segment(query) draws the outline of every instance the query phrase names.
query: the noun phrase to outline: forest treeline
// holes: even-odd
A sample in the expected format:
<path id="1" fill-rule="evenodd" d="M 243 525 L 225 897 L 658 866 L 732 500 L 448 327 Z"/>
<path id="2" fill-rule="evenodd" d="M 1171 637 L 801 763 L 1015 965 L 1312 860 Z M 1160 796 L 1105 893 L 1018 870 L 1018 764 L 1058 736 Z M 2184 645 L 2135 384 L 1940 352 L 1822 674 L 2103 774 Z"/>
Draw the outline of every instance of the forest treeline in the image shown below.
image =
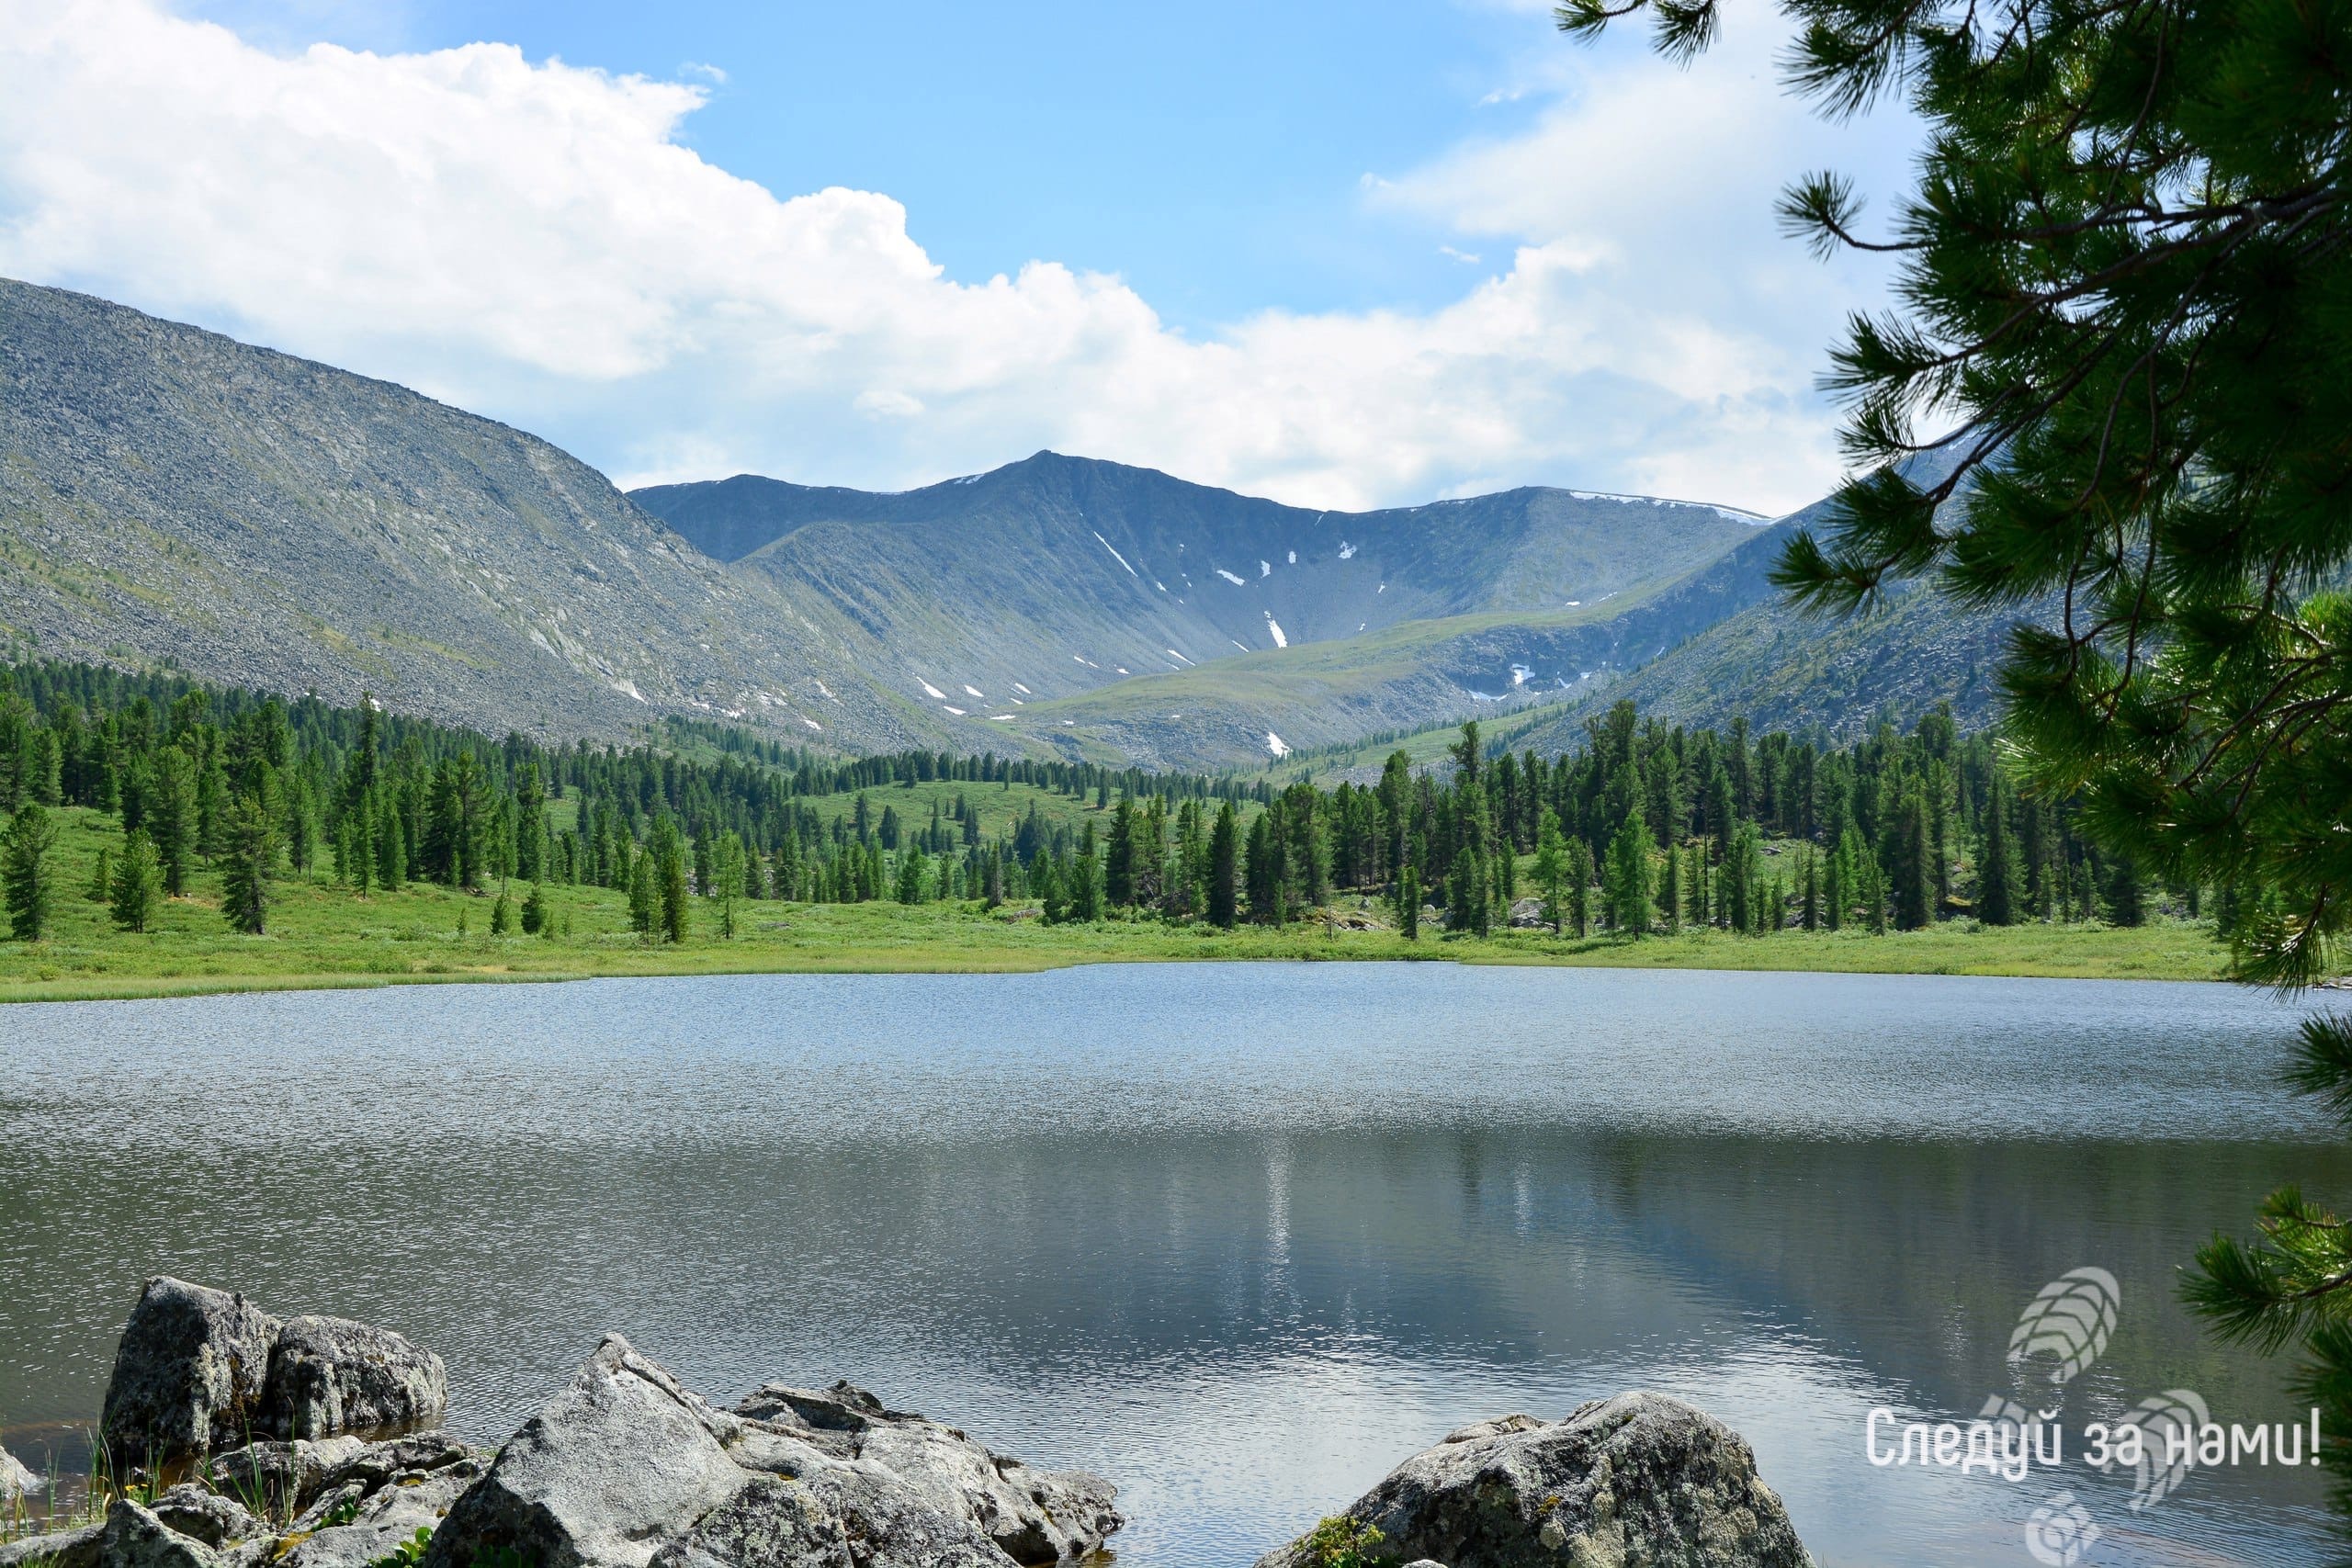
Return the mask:
<path id="1" fill-rule="evenodd" d="M 1961 736 L 1947 712 L 1840 749 L 1790 736 L 1667 727 L 1622 704 L 1588 726 L 1584 745 L 1559 759 L 1486 748 L 1468 724 L 1446 770 L 1417 772 L 1395 752 L 1376 783 L 1272 786 L 1263 779 L 1157 774 L 1077 762 L 922 752 L 838 759 L 715 726 L 673 723 L 658 745 L 548 747 L 515 735 L 503 740 L 380 710 L 198 686 L 178 676 L 46 662 L 0 671 L 0 807 L 9 814 L 1 862 L 16 934 L 38 935 L 58 893 L 44 868 L 57 831 L 47 808 L 68 803 L 118 815 L 126 840 L 94 888 L 124 930 L 141 931 L 200 863 L 221 872 L 224 915 L 239 931 L 265 931 L 272 881 L 288 874 L 336 878 L 359 895 L 419 880 L 496 895 L 492 930 L 542 928 L 548 886 L 590 884 L 626 891 L 636 928 L 650 940 L 684 941 L 701 908 L 731 935 L 741 901 L 1036 901 L 1047 920 L 1094 920 L 1114 913 L 1220 925 L 1297 920 L 1345 892 L 1384 897 L 1408 935 L 1431 918 L 1465 935 L 1539 922 L 1566 932 L 1920 927 L 1943 919 L 2143 921 L 2165 892 L 2084 841 L 2064 806 L 2017 794 L 1985 736 Z M 983 792 L 1018 784 L 1091 804 L 1091 813 L 1004 812 L 983 832 Z M 927 809 L 892 796 L 930 783 Z M 2186 912 L 2199 913 L 2201 889 L 2173 889 Z"/>

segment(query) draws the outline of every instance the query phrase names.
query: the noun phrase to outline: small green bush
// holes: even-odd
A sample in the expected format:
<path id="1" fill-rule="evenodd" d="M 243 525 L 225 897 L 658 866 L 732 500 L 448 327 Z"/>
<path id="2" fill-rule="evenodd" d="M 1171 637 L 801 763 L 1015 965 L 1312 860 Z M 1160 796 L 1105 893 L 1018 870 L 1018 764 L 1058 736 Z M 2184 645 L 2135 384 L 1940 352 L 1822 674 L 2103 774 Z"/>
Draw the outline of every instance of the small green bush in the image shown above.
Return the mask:
<path id="1" fill-rule="evenodd" d="M 1346 1515 L 1323 1518 L 1307 1539 L 1308 1556 L 1315 1568 L 1374 1568 L 1391 1560 L 1386 1555 L 1375 1553 L 1374 1550 L 1385 1539 L 1380 1529 Z"/>

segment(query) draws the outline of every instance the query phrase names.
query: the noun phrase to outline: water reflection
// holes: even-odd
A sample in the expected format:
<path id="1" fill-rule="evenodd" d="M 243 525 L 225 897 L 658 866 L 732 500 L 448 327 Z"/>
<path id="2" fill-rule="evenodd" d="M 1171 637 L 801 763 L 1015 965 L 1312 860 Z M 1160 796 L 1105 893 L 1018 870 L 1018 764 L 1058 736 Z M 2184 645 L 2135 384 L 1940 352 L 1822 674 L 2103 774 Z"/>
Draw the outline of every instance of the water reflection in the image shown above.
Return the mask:
<path id="1" fill-rule="evenodd" d="M 1860 1435 L 1870 1407 L 1963 1419 L 2011 1379 L 2003 1353 L 2018 1307 L 2048 1278 L 2091 1262 L 2121 1280 L 2125 1310 L 2108 1355 L 2066 1394 L 2077 1427 L 2161 1388 L 2195 1387 L 2224 1421 L 2295 1418 L 2274 1369 L 2212 1347 L 2172 1299 L 2178 1264 L 2282 1178 L 2339 1190 L 2352 1168 L 2269 1079 L 2293 1010 L 2216 987 L 1289 965 L 1099 969 L 1018 978 L 884 977 L 643 982 L 9 1010 L 0 1084 L 0 1422 L 65 1421 L 95 1410 L 121 1313 L 153 1269 L 235 1284 L 281 1310 L 337 1310 L 401 1326 L 449 1359 L 458 1425 L 485 1437 L 508 1432 L 609 1325 L 713 1393 L 730 1397 L 769 1376 L 853 1377 L 1040 1461 L 1090 1465 L 1121 1481 L 1134 1519 L 1122 1561 L 1189 1565 L 1245 1562 L 1462 1420 L 1648 1385 L 1692 1398 L 1743 1429 L 1824 1563 L 2017 1563 L 2039 1487 L 1867 1465 Z M 2213 1470 L 2137 1519 L 2118 1481 L 2066 1476 L 2109 1525 L 2102 1562 L 2312 1562 L 2328 1560 L 2317 1486 L 2301 1472 Z"/>

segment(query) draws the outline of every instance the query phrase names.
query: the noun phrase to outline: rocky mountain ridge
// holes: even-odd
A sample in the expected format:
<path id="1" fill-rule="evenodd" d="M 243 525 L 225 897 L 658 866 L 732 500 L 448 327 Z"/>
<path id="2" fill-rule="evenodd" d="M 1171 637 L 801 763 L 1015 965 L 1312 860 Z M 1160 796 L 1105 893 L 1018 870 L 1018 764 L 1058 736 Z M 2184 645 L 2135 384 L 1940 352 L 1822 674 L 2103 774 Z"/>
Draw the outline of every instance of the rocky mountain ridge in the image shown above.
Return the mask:
<path id="1" fill-rule="evenodd" d="M 868 668 L 921 703 L 1000 712 L 1133 679 L 1380 632 L 1411 622 L 1478 615 L 1546 615 L 1639 599 L 1707 565 L 1747 540 L 1759 519 L 1724 507 L 1533 488 L 1373 513 L 1317 512 L 1192 483 L 1153 470 L 1046 452 L 1003 468 L 898 494 L 810 489 L 742 475 L 713 485 L 665 486 L 631 496 L 705 551 L 772 585 L 846 640 L 872 639 Z"/>
<path id="2" fill-rule="evenodd" d="M 627 501 L 597 472 L 539 439 L 392 386 L 155 318 L 87 296 L 0 279 L 0 638 L 19 652 L 131 664 L 170 662 L 198 677 L 355 702 L 363 690 L 409 711 L 491 729 L 616 738 L 662 712 L 737 718 L 859 747 L 948 740 L 953 728 L 871 688 L 840 646 L 759 586 L 704 558 Z"/>
<path id="3" fill-rule="evenodd" d="M 1317 512 L 1191 483 L 1151 470 L 1050 453 L 897 495 L 747 477 L 621 494 L 602 475 L 542 440 L 401 389 L 67 291 L 0 280 L 0 653 L 175 667 L 201 680 L 385 705 L 491 732 L 618 740 L 671 714 L 720 721 L 848 752 L 919 747 L 1213 771 L 1535 703 L 1559 703 L 1558 743 L 1574 743 L 1577 714 L 1613 688 L 1674 717 L 1841 722 L 1879 700 L 1914 708 L 1948 695 L 1989 712 L 1988 666 L 2002 626 L 1915 593 L 1882 622 L 1799 626 L 1765 580 L 1781 531 L 1734 508 L 1535 487 L 1373 513 Z"/>

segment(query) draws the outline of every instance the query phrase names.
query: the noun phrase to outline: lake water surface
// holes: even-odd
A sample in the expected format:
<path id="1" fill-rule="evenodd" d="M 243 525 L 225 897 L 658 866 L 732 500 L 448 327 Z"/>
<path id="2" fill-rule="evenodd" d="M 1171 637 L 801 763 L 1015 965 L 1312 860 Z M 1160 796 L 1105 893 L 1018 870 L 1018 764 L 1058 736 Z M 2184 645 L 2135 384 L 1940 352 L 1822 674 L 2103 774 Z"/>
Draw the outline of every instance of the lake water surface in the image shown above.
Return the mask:
<path id="1" fill-rule="evenodd" d="M 1644 1386 L 1690 1398 L 1741 1429 L 1824 1565 L 2029 1564 L 2023 1524 L 2056 1490 L 2070 1489 L 2103 1529 L 2086 1563 L 2299 1565 L 2335 1558 L 2315 1472 L 2249 1465 L 2199 1470 L 2158 1506 L 2132 1513 L 2130 1479 L 2081 1465 L 2077 1432 L 2161 1390 L 2193 1389 L 2223 1423 L 2300 1419 L 2276 1370 L 2206 1340 L 2173 1299 L 2180 1265 L 2284 1179 L 2340 1195 L 2352 1163 L 2274 1077 L 2301 1010 L 2223 986 L 1354 964 L 1100 966 L 1031 976 L 781 976 L 420 988 L 0 1009 L 0 1433 L 34 1461 L 98 1408 L 118 1329 L 145 1275 L 163 1270 L 244 1291 L 277 1312 L 331 1311 L 401 1328 L 447 1359 L 457 1427 L 492 1440 L 514 1428 L 610 1327 L 727 1403 L 764 1379 L 853 1380 L 1037 1462 L 1097 1469 L 1123 1487 L 1123 1564 L 1244 1565 L 1459 1423 L 1514 1410 L 1557 1416 L 1586 1398 Z M 1866 1461 L 1867 1413 L 1964 1421 L 1995 1392 L 2066 1412 L 2067 1467 L 2022 1483 Z M 2062 1391 L 2004 1359 L 2019 1310 L 2046 1280 L 2088 1265 L 2120 1281 L 2120 1321 L 2102 1359 Z"/>

